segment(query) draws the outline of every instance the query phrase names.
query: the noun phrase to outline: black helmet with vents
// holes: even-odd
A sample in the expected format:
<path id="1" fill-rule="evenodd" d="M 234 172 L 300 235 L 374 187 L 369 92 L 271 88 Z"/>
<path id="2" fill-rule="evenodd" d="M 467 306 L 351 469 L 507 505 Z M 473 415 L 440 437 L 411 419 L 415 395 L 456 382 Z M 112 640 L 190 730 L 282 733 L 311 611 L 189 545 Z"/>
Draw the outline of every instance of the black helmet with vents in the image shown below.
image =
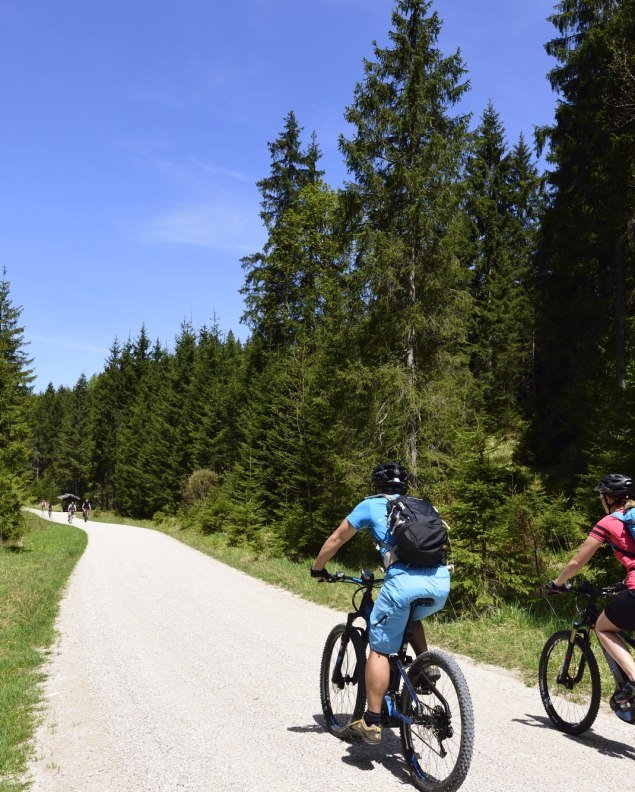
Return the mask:
<path id="1" fill-rule="evenodd" d="M 408 482 L 408 474 L 406 468 L 393 462 L 379 464 L 373 469 L 371 477 L 372 483 L 376 486 L 389 487 L 396 490 L 405 490 Z"/>
<path id="2" fill-rule="evenodd" d="M 613 473 L 604 477 L 599 483 L 596 490 L 602 495 L 608 495 L 617 499 L 626 499 L 634 494 L 633 480 L 629 476 L 618 473 Z"/>

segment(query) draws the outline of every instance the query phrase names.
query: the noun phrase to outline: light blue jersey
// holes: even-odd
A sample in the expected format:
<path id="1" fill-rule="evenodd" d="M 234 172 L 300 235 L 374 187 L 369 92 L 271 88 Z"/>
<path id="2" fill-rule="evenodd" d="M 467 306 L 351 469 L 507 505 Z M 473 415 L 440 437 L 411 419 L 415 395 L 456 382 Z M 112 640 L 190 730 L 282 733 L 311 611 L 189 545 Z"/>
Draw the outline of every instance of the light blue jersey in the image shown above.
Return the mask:
<path id="1" fill-rule="evenodd" d="M 450 584 L 449 569 L 445 566 L 413 568 L 396 561 L 385 573 L 383 586 L 372 611 L 370 622 L 370 647 L 381 654 L 389 654 L 399 650 L 407 623 L 412 601 L 424 597 L 434 598 L 434 605 L 418 607 L 414 613 L 414 620 L 420 620 L 443 608 L 448 597 Z M 358 504 L 345 519 L 357 530 L 369 530 L 376 543 L 393 543 L 387 524 L 387 498 L 392 499 L 398 495 L 380 495 L 367 498 Z M 382 556 L 390 550 L 379 544 Z"/>

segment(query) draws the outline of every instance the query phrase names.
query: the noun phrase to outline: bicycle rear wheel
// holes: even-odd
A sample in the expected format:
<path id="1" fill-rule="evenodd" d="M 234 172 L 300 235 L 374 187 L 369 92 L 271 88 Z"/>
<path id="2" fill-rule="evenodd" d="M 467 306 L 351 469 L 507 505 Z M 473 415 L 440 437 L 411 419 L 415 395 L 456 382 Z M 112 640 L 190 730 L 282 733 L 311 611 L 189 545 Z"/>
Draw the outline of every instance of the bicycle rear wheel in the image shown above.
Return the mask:
<path id="1" fill-rule="evenodd" d="M 401 724 L 402 748 L 415 786 L 424 792 L 452 792 L 460 787 L 466 777 L 471 761 L 474 738 L 474 717 L 470 693 L 462 672 L 456 662 L 444 652 L 434 650 L 423 653 L 416 658 L 408 670 L 408 678 L 414 686 L 420 703 L 418 711 L 406 687 L 402 687 L 402 712 L 413 719 L 412 725 Z"/>
<path id="2" fill-rule="evenodd" d="M 346 624 L 340 624 L 333 628 L 326 641 L 322 657 L 320 676 L 320 690 L 322 707 L 327 729 L 332 733 L 340 737 L 346 736 L 347 727 L 351 722 L 360 718 L 364 711 L 366 698 L 365 683 L 365 649 L 359 633 L 354 629 L 346 633 Z"/>
<path id="3" fill-rule="evenodd" d="M 566 733 L 574 735 L 581 734 L 591 726 L 597 716 L 601 695 L 601 682 L 597 662 L 588 642 L 577 636 L 572 649 L 571 657 L 565 672 L 565 663 L 570 644 L 570 632 L 562 630 L 552 635 L 547 641 L 542 651 L 539 664 L 539 688 L 543 704 L 548 715 L 555 727 Z"/>

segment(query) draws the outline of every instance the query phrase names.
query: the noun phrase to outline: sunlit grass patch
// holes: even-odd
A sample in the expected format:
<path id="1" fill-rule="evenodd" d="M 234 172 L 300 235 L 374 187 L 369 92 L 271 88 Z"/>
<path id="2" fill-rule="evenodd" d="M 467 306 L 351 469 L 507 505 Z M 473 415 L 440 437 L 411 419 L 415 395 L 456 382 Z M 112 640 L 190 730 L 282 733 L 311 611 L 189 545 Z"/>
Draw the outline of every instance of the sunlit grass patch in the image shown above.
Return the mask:
<path id="1" fill-rule="evenodd" d="M 55 636 L 54 625 L 63 588 L 77 560 L 86 546 L 86 533 L 73 526 L 55 523 L 27 514 L 28 531 L 19 549 L 0 548 L 0 789 L 20 789 L 20 783 L 16 780 L 25 768 L 29 750 L 29 741 L 35 726 L 40 695 L 39 683 L 43 677 L 40 667 Z"/>

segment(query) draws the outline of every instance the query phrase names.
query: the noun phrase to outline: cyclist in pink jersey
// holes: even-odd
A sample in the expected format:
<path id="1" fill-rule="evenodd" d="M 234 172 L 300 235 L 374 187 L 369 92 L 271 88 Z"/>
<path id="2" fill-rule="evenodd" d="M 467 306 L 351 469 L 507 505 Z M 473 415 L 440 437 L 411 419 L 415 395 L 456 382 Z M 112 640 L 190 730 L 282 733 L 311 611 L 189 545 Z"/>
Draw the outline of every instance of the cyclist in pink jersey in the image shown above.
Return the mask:
<path id="1" fill-rule="evenodd" d="M 608 653 L 622 668 L 629 680 L 615 695 L 615 702 L 622 703 L 635 700 L 635 662 L 628 649 L 617 633 L 621 630 L 635 630 L 635 538 L 632 534 L 629 525 L 622 520 L 625 511 L 634 506 L 635 486 L 631 478 L 622 474 L 609 474 L 602 479 L 597 488 L 606 514 L 591 530 L 588 537 L 552 584 L 553 589 L 560 588 L 584 567 L 603 543 L 608 542 L 612 548 L 616 559 L 626 568 L 625 589 L 612 599 L 596 621 L 595 630 L 599 640 Z"/>

